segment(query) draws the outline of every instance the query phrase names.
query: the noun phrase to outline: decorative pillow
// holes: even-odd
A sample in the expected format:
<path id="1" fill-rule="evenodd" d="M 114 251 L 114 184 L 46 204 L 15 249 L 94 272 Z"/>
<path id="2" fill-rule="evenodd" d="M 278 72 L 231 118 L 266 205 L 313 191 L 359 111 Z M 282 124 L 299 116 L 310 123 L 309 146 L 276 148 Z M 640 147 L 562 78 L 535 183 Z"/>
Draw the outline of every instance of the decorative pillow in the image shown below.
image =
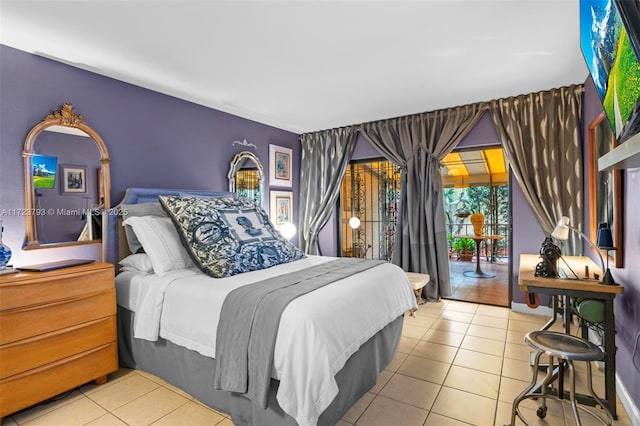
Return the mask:
<path id="1" fill-rule="evenodd" d="M 262 269 L 303 258 L 304 254 L 282 236 L 273 226 L 264 210 L 247 199 L 240 197 L 227 197 L 207 198 L 188 196 L 159 196 L 160 202 L 173 221 L 184 244 L 194 262 L 204 273 L 217 278 L 225 277 L 244 272 Z"/>
<path id="2" fill-rule="evenodd" d="M 180 238 L 170 218 L 166 217 L 150 216 L 135 216 L 127 219 L 124 223 L 132 228 L 149 258 L 153 267 L 155 274 L 161 276 L 165 275 L 169 271 L 193 267 L 193 263 L 180 241 Z"/>
<path id="3" fill-rule="evenodd" d="M 119 261 L 119 265 L 125 268 L 130 268 L 134 270 L 150 273 L 154 272 L 150 257 L 147 253 L 139 253 L 137 254 L 132 254 Z"/>
<path id="4" fill-rule="evenodd" d="M 122 210 L 123 224 L 129 217 L 150 216 L 168 217 L 166 213 L 159 203 L 149 202 L 151 203 L 130 204 L 122 206 Z M 130 252 L 134 254 L 136 253 L 143 252 L 142 245 L 129 225 L 124 225 L 125 233 Z"/>

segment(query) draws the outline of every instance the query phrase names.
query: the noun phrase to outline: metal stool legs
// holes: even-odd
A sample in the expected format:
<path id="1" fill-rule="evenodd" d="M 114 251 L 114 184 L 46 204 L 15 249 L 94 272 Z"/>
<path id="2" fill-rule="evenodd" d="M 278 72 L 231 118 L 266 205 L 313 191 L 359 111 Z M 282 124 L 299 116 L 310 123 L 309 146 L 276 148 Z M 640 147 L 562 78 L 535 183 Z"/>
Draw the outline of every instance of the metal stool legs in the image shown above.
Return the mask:
<path id="1" fill-rule="evenodd" d="M 593 388 L 591 361 L 601 356 L 601 351 L 592 344 L 573 337 L 560 337 L 551 331 L 546 335 L 541 335 L 539 331 L 527 334 L 525 341 L 536 350 L 533 368 L 532 380 L 528 387 L 519 394 L 514 400 L 511 414 L 510 425 L 515 425 L 516 415 L 525 425 L 530 426 L 523 416 L 518 405 L 525 399 L 542 399 L 541 404 L 536 411 L 537 417 L 546 418 L 547 410 L 546 398 L 552 398 L 564 403 L 570 403 L 578 426 L 582 425 L 579 413 L 580 410 L 589 414 L 602 423 L 611 426 L 613 422 L 613 417 L 609 409 L 596 394 Z M 587 384 L 588 390 L 595 403 L 600 405 L 606 414 L 606 419 L 584 406 L 576 404 L 576 375 L 573 360 L 585 361 L 587 370 Z M 569 374 L 569 400 L 554 395 L 548 394 L 547 390 L 551 384 L 557 377 L 554 366 L 555 359 L 559 367 L 563 362 L 567 366 Z M 542 382 L 538 383 L 540 360 L 542 354 L 547 354 L 549 358 L 549 365 L 545 376 Z M 578 350 L 570 352 L 572 344 L 582 344 L 590 346 L 590 352 L 586 354 Z M 554 339 L 564 339 L 557 349 L 553 349 Z"/>
<path id="2" fill-rule="evenodd" d="M 611 426 L 613 422 L 613 418 L 610 412 L 606 406 L 596 394 L 592 385 L 592 369 L 590 360 L 586 362 L 587 368 L 587 384 L 588 390 L 591 396 L 600 406 L 606 412 L 606 420 L 592 410 L 590 410 L 583 406 L 577 404 L 575 396 L 575 370 L 573 361 L 568 359 L 564 361 L 568 364 L 570 387 L 570 399 L 577 426 L 581 426 L 582 423 L 578 411 L 581 410 L 587 413 L 604 424 Z"/>
<path id="3" fill-rule="evenodd" d="M 516 415 L 525 425 L 529 426 L 529 424 L 520 412 L 519 407 L 520 402 L 526 399 L 532 398 L 536 399 L 541 397 L 542 403 L 537 412 L 538 417 L 543 418 L 545 417 L 547 412 L 546 399 L 547 398 L 546 391 L 548 387 L 554 380 L 553 367 L 553 357 L 549 356 L 549 366 L 546 374 L 540 387 L 540 393 L 532 393 L 531 391 L 538 386 L 539 363 L 541 357 L 544 352 L 538 351 L 535 356 L 532 380 L 529 386 L 518 395 L 513 402 L 511 418 L 509 425 L 515 425 L 515 421 Z"/>

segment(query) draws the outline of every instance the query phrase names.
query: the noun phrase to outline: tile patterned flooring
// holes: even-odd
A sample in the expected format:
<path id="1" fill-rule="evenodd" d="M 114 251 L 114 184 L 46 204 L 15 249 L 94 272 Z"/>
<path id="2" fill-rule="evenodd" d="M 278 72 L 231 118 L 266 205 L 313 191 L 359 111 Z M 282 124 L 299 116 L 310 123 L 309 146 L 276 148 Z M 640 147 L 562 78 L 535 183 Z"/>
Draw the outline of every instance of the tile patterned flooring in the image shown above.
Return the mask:
<path id="1" fill-rule="evenodd" d="M 531 368 L 528 363 L 529 349 L 522 340 L 526 332 L 540 327 L 547 318 L 513 312 L 506 308 L 445 300 L 421 305 L 415 318 L 406 317 L 401 341 L 395 357 L 387 368 L 381 372 L 375 386 L 347 411 L 338 425 L 383 426 L 502 425 L 508 423 L 513 399 L 530 382 Z M 30 426 L 45 425 L 63 426 L 86 425 L 99 426 L 120 425 L 204 425 L 231 426 L 233 421 L 225 414 L 209 409 L 188 395 L 158 378 L 141 371 L 122 369 L 110 377 L 107 384 L 100 386 L 89 384 L 81 387 L 59 401 L 26 409 L 4 419 L 2 426 L 26 425 Z M 543 421 L 535 415 L 536 401 L 529 400 L 522 404 L 524 413 L 533 425 L 575 425 L 570 407 L 549 400 L 549 412 Z M 594 388 L 602 396 L 603 374 L 594 367 Z M 614 425 L 632 425 L 622 405 L 618 403 L 619 420 Z M 583 425 L 597 424 L 588 415 L 582 415 Z M 577 386 L 584 386 L 580 379 Z"/>

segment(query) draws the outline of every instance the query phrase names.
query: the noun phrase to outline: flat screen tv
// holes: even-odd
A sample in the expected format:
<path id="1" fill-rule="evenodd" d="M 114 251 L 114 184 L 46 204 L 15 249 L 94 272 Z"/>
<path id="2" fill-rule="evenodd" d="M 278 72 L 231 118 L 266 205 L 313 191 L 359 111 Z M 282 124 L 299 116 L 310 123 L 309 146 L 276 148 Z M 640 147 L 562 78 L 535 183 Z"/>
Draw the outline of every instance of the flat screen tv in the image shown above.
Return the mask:
<path id="1" fill-rule="evenodd" d="M 57 168 L 57 157 L 37 154 L 32 155 L 33 183 L 34 188 L 54 188 Z"/>
<path id="2" fill-rule="evenodd" d="M 580 0 L 581 49 L 611 127 L 619 144 L 640 131 L 640 0 Z"/>

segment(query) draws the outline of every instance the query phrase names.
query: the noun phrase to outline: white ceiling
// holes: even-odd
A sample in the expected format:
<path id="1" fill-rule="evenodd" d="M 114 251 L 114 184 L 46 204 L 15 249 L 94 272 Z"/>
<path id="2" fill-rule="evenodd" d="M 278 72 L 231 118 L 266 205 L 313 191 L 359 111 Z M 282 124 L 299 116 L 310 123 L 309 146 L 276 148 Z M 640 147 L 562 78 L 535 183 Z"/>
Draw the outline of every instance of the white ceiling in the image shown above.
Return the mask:
<path id="1" fill-rule="evenodd" d="M 66 1 L 0 0 L 0 43 L 160 92 L 297 133 L 302 133 L 528 93 L 584 82 L 588 72 L 579 47 L 579 0 L 538 0 L 308 1 L 216 1 L 100 0 Z"/>

